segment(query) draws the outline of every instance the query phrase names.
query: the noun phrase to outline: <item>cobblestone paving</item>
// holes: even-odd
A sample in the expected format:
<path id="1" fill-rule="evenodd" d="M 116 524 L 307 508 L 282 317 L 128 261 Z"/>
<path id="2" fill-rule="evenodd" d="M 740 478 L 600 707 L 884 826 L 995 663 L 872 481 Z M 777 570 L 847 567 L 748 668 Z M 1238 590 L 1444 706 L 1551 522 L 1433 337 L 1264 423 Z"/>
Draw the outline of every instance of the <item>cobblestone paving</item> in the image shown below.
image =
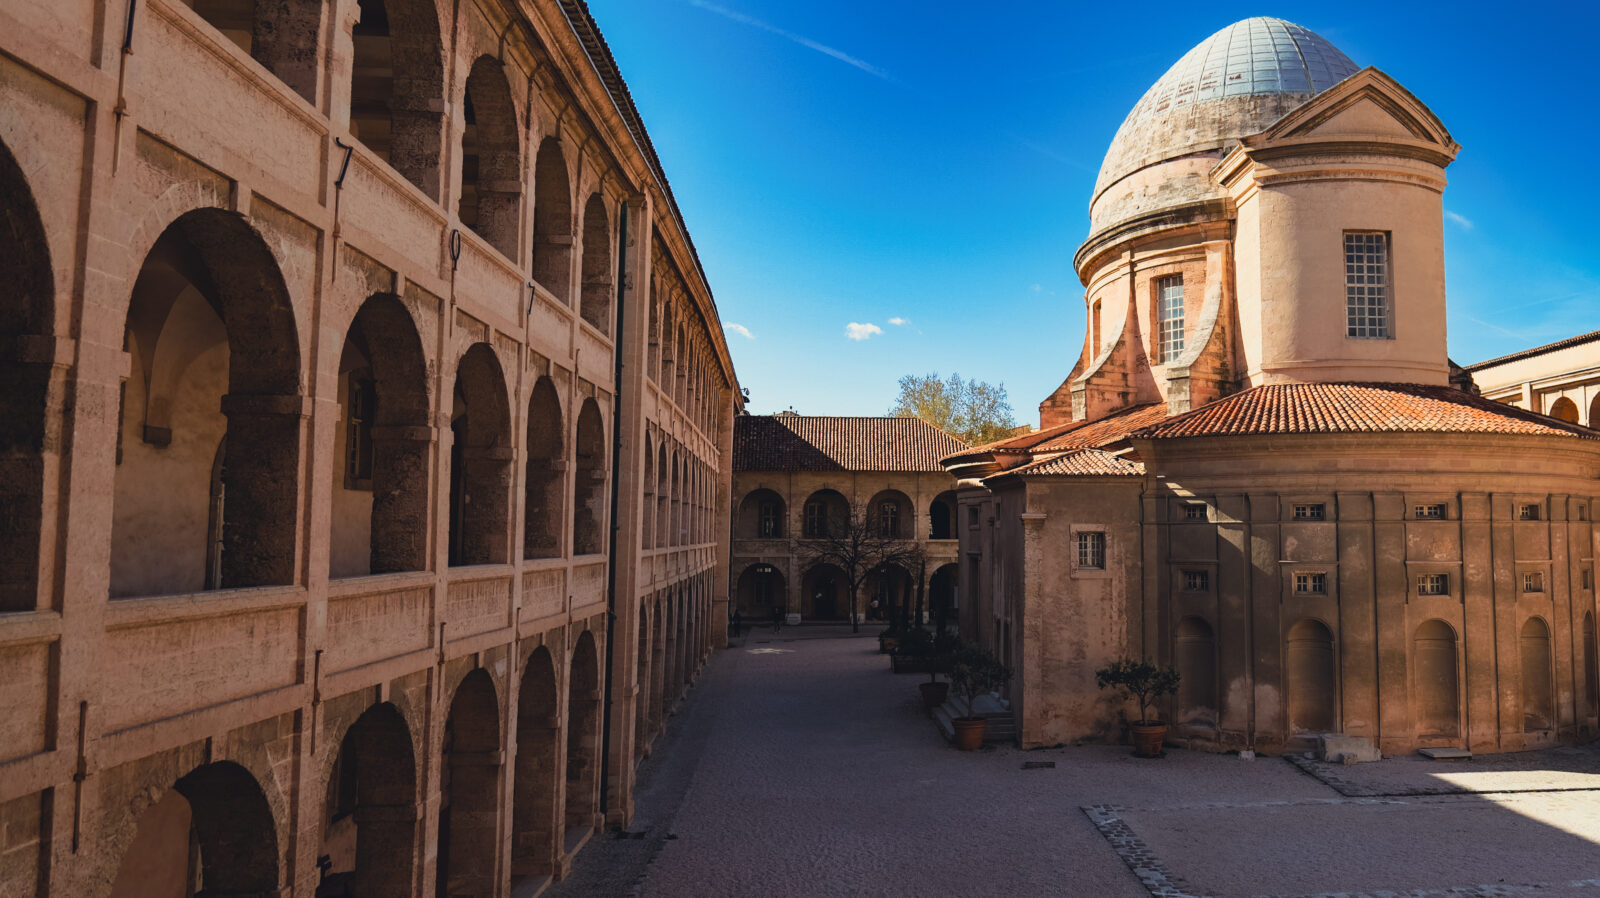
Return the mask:
<path id="1" fill-rule="evenodd" d="M 1133 759 L 1125 747 L 1091 746 L 1028 752 L 1002 748 L 967 754 L 948 748 L 919 706 L 915 675 L 891 675 L 873 640 L 801 627 L 759 631 L 713 658 L 642 772 L 638 811 L 628 838 L 598 838 L 581 854 L 574 874 L 546 895 L 690 898 L 729 896 L 1085 896 L 1091 898 L 1294 895 L 1311 897 L 1600 896 L 1600 793 L 1588 791 L 1350 797 L 1283 761 L 1176 751 L 1157 761 Z M 1387 761 L 1338 771 L 1364 777 L 1346 788 L 1430 785 L 1428 768 L 1377 775 Z M 1500 758 L 1492 765 L 1512 783 L 1552 779 Z M 1598 753 L 1584 748 L 1565 758 L 1563 771 L 1581 776 Z"/>

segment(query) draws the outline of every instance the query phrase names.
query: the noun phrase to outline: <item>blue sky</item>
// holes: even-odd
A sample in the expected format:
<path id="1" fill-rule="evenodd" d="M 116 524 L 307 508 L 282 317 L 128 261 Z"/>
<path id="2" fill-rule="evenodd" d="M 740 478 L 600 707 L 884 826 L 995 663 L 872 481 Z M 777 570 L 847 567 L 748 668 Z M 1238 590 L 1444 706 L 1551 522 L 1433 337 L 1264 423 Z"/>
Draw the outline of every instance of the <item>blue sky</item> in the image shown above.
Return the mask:
<path id="1" fill-rule="evenodd" d="M 1019 421 L 1037 423 L 1037 406 L 1066 376 L 1081 346 L 1084 312 L 1070 256 L 1087 233 L 1087 205 L 1099 163 L 1118 125 L 1146 88 L 1188 49 L 1230 22 L 1253 15 L 1277 15 L 1319 32 L 1361 65 L 1377 65 L 1431 106 L 1463 147 L 1445 194 L 1450 352 L 1464 364 L 1600 327 L 1600 219 L 1594 211 L 1600 120 L 1594 86 L 1596 3 L 1548 6 L 1283 3 L 1276 6 L 1030 2 L 984 4 L 890 0 L 589 0 L 658 149 L 717 298 L 738 374 L 756 413 L 884 414 L 902 375 L 938 370 L 1006 385 Z"/>

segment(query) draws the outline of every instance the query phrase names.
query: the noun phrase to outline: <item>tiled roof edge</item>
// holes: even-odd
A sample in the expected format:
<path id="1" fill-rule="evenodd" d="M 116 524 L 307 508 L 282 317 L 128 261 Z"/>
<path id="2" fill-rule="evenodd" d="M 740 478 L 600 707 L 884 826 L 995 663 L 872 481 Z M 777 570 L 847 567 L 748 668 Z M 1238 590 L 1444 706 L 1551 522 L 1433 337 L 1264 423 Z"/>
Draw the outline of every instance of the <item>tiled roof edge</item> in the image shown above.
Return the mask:
<path id="1" fill-rule="evenodd" d="M 1567 348 L 1600 339 L 1600 330 L 1595 331 L 1527 349 L 1465 366 L 1464 370 L 1472 372 L 1528 358 L 1551 351 Z"/>

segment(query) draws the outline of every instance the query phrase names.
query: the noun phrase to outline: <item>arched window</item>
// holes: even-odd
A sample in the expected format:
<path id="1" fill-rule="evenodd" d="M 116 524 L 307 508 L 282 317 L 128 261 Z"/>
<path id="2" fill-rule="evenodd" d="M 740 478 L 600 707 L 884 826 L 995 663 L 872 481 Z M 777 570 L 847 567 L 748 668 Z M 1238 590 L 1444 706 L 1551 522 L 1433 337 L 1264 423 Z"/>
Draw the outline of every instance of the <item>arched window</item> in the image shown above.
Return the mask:
<path id="1" fill-rule="evenodd" d="M 1527 620 L 1521 630 L 1520 638 L 1523 717 L 1525 733 L 1541 732 L 1554 729 L 1553 671 L 1549 628 L 1542 619 L 1535 617 Z"/>
<path id="2" fill-rule="evenodd" d="M 880 537 L 894 539 L 914 537 L 912 530 L 913 505 L 905 495 L 897 490 L 884 490 L 875 495 L 868 505 L 868 512 L 873 532 Z"/>
<path id="3" fill-rule="evenodd" d="M 804 505 L 803 534 L 805 538 L 825 538 L 831 535 L 842 535 L 849 519 L 849 506 L 842 494 L 830 489 L 824 489 L 812 494 Z"/>
<path id="4" fill-rule="evenodd" d="M 446 719 L 441 764 L 446 774 L 440 780 L 440 816 L 436 879 L 441 894 L 488 896 L 495 892 L 500 770 L 500 736 L 496 690 L 488 673 L 480 668 L 469 673 L 457 688 Z"/>
<path id="5" fill-rule="evenodd" d="M 280 885 L 277 830 L 270 805 L 255 778 L 243 767 L 228 760 L 201 765 L 180 779 L 138 817 L 133 841 L 123 856 L 110 891 L 111 898 L 128 898 L 155 894 L 246 895 L 277 894 Z"/>
<path id="6" fill-rule="evenodd" d="M 369 707 L 345 733 L 327 787 L 321 851 L 330 860 L 323 882 L 356 895 L 413 895 L 414 847 L 418 823 L 415 757 L 409 727 L 394 704 L 384 703 Z"/>
<path id="7" fill-rule="evenodd" d="M 359 0 L 360 17 L 353 29 L 354 57 L 351 67 L 350 128 L 353 135 L 431 199 L 439 199 L 444 90 L 442 52 L 438 16 L 432 0 Z"/>
<path id="8" fill-rule="evenodd" d="M 1336 730 L 1337 711 L 1336 666 L 1332 635 L 1326 626 L 1318 621 L 1308 619 L 1297 622 L 1288 632 L 1286 648 L 1287 703 L 1290 735 L 1323 733 Z"/>
<path id="9" fill-rule="evenodd" d="M 930 505 L 930 538 L 937 540 L 952 539 L 956 538 L 954 525 L 957 503 L 955 491 L 946 491 L 939 494 Z"/>
<path id="10" fill-rule="evenodd" d="M 535 163 L 534 228 L 533 235 L 532 268 L 534 280 L 564 304 L 571 305 L 571 258 L 573 238 L 572 198 L 567 165 L 558 138 L 547 138 L 540 144 Z"/>
<path id="11" fill-rule="evenodd" d="M 1456 633 L 1444 620 L 1427 620 L 1419 626 L 1414 637 L 1414 653 L 1417 725 L 1419 735 L 1453 737 L 1459 735 L 1459 682 Z"/>
<path id="12" fill-rule="evenodd" d="M 1570 398 L 1560 397 L 1550 405 L 1548 414 L 1553 417 L 1569 423 L 1579 424 L 1579 411 L 1577 406 Z"/>
<path id="13" fill-rule="evenodd" d="M 315 103 L 317 66 L 320 58 L 319 37 L 322 3 L 317 0 L 180 0 L 289 87 L 309 102 Z"/>
<path id="14" fill-rule="evenodd" d="M 601 696 L 597 652 L 592 634 L 586 630 L 579 636 L 575 646 L 568 679 L 569 685 L 567 732 L 565 831 L 567 843 L 584 827 L 598 828 L 600 754 Z"/>
<path id="15" fill-rule="evenodd" d="M 574 553 L 578 555 L 602 553 L 606 551 L 603 538 L 603 527 L 605 519 L 604 496 L 604 485 L 606 481 L 606 453 L 604 429 L 598 404 L 591 398 L 584 401 L 578 418 L 575 448 Z"/>
<path id="16" fill-rule="evenodd" d="M 757 564 L 749 567 L 739 577 L 737 588 L 737 608 L 741 611 L 746 623 L 769 620 L 777 610 L 787 612 L 785 581 L 783 575 L 773 565 Z"/>
<path id="17" fill-rule="evenodd" d="M 457 367 L 453 397 L 452 427 L 453 437 L 450 465 L 450 523 L 449 561 L 451 565 L 502 563 L 509 561 L 511 461 L 513 456 L 509 433 L 509 410 L 505 382 L 499 361 L 487 343 L 474 343 L 463 356 Z"/>
<path id="18" fill-rule="evenodd" d="M 463 100 L 462 166 L 461 191 L 458 207 L 460 220 L 508 258 L 517 260 L 520 210 L 521 170 L 517 116 L 502 64 L 492 56 L 483 55 L 474 62 L 467 80 Z"/>
<path id="19" fill-rule="evenodd" d="M 557 810 L 555 802 L 562 774 L 557 765 L 559 728 L 560 724 L 555 662 L 548 647 L 539 646 L 522 666 L 523 673 L 518 693 L 516 722 L 517 740 L 513 771 L 511 861 L 512 884 L 516 886 L 553 873 L 558 850 L 556 839 L 558 831 L 552 828 Z"/>
<path id="20" fill-rule="evenodd" d="M 530 401 L 527 424 L 527 462 L 525 475 L 524 530 L 524 558 L 560 557 L 563 550 L 565 480 L 563 476 L 563 437 L 565 430 L 560 402 L 553 381 L 547 376 L 541 376 L 535 384 Z"/>
<path id="21" fill-rule="evenodd" d="M 585 208 L 583 226 L 582 282 L 580 302 L 580 314 L 583 319 L 608 337 L 611 333 L 611 298 L 615 289 L 612 277 L 611 238 L 605 203 L 599 193 L 590 196 Z"/>

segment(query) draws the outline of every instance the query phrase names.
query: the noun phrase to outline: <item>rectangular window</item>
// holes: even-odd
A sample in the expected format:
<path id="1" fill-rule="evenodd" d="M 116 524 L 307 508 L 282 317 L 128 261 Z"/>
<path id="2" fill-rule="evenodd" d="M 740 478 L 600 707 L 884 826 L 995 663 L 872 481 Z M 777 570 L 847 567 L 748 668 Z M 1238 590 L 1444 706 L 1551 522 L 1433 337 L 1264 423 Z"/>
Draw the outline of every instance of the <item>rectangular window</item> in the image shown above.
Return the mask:
<path id="1" fill-rule="evenodd" d="M 1419 504 L 1414 507 L 1414 518 L 1422 520 L 1440 520 L 1445 519 L 1446 515 L 1445 504 L 1434 503 L 1432 504 Z"/>
<path id="2" fill-rule="evenodd" d="M 764 501 L 759 504 L 758 536 L 765 538 L 770 538 L 778 536 L 778 517 L 777 504 L 769 501 Z"/>
<path id="3" fill-rule="evenodd" d="M 1158 345 L 1159 362 L 1169 362 L 1184 349 L 1184 290 L 1182 276 L 1159 277 L 1156 282 L 1156 293 L 1158 328 Z"/>
<path id="4" fill-rule="evenodd" d="M 1525 572 L 1522 576 L 1522 592 L 1527 593 L 1540 593 L 1544 592 L 1542 572 Z"/>
<path id="5" fill-rule="evenodd" d="M 880 535 L 889 538 L 896 538 L 900 537 L 899 516 L 899 507 L 897 503 L 891 501 L 881 503 L 879 512 L 880 528 Z"/>
<path id="6" fill-rule="evenodd" d="M 1581 585 L 1581 589 L 1588 590 L 1593 589 L 1593 573 L 1591 568 L 1586 567 L 1581 569 L 1580 579 Z"/>
<path id="7" fill-rule="evenodd" d="M 825 504 L 818 502 L 812 502 L 805 505 L 805 535 L 809 537 L 818 538 L 827 536 L 827 530 L 825 510 Z"/>
<path id="8" fill-rule="evenodd" d="M 1297 504 L 1293 506 L 1292 516 L 1294 520 L 1325 520 L 1325 505 L 1321 503 L 1312 503 L 1310 504 Z"/>
<path id="9" fill-rule="evenodd" d="M 1389 308 L 1388 234 L 1384 232 L 1344 232 L 1347 305 L 1347 336 L 1357 338 L 1390 338 Z"/>
<path id="10" fill-rule="evenodd" d="M 1105 534 L 1101 532 L 1082 532 L 1077 535 L 1078 568 L 1101 570 L 1105 569 Z"/>
<path id="11" fill-rule="evenodd" d="M 376 402 L 375 382 L 366 369 L 350 373 L 348 384 L 346 428 L 346 489 L 370 488 L 374 455 L 372 441 L 372 415 Z"/>
<path id="12" fill-rule="evenodd" d="M 1417 580 L 1417 594 L 1424 596 L 1440 596 L 1449 594 L 1449 585 L 1448 574 L 1440 573 L 1420 575 Z"/>
<path id="13" fill-rule="evenodd" d="M 1295 577 L 1295 593 L 1301 595 L 1325 595 L 1327 591 L 1327 574 L 1323 572 L 1296 572 Z"/>
<path id="14" fill-rule="evenodd" d="M 1209 592 L 1209 571 L 1183 571 L 1184 590 L 1188 592 Z"/>
<path id="15" fill-rule="evenodd" d="M 1184 519 L 1191 521 L 1203 521 L 1207 520 L 1207 506 L 1200 503 L 1189 503 L 1184 506 Z"/>
<path id="16" fill-rule="evenodd" d="M 968 508 L 968 523 L 969 529 L 978 529 L 980 521 L 980 512 L 978 507 L 973 506 Z"/>
<path id="17" fill-rule="evenodd" d="M 1518 519 L 1525 521 L 1535 521 L 1540 519 L 1538 504 L 1521 504 L 1518 510 Z"/>
<path id="18" fill-rule="evenodd" d="M 1577 521 L 1587 521 L 1587 510 L 1585 506 L 1581 505 L 1577 507 Z"/>

